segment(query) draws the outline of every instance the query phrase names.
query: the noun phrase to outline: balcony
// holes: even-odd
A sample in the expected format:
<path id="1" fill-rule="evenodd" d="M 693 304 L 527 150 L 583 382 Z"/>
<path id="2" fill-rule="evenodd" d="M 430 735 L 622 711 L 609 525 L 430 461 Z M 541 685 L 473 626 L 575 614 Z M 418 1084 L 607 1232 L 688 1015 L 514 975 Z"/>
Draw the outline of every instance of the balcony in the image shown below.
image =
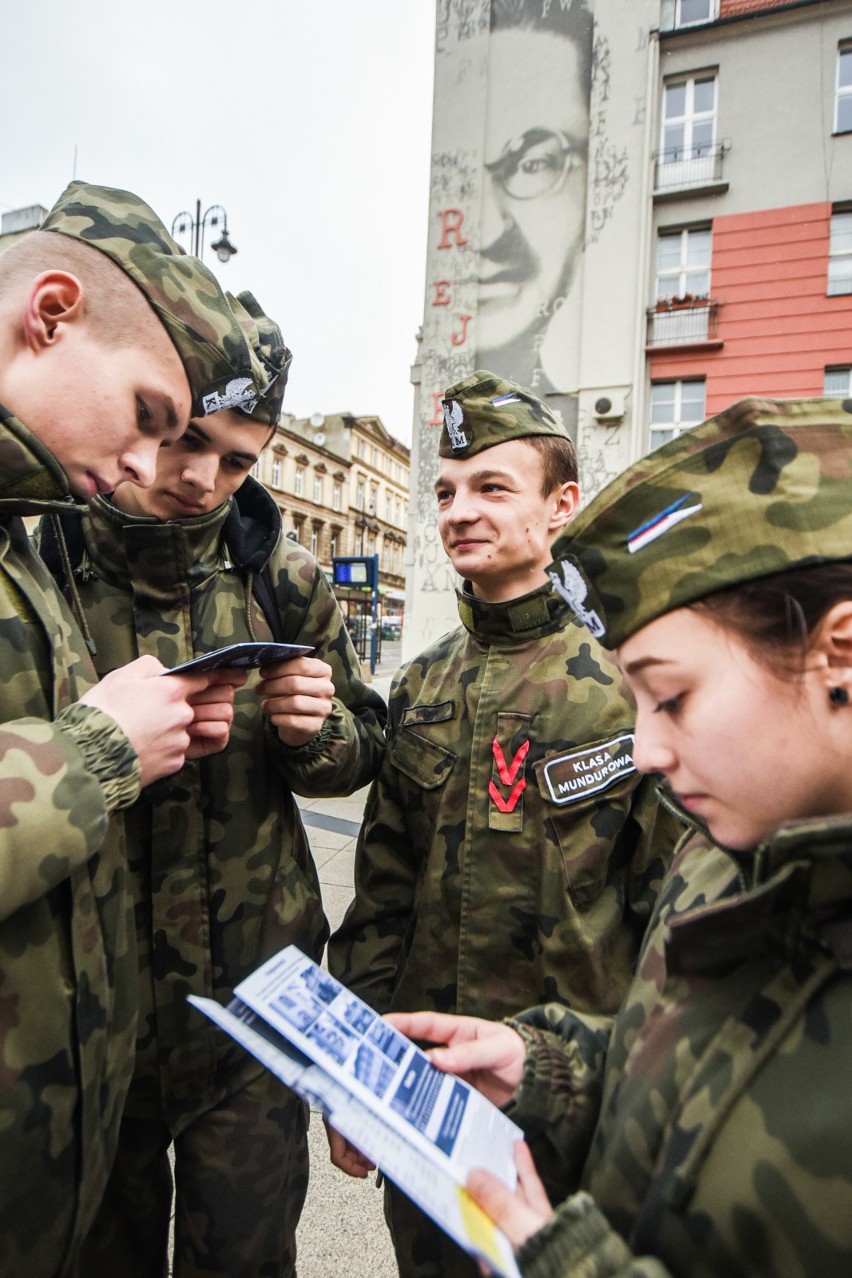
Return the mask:
<path id="1" fill-rule="evenodd" d="M 669 346 L 712 345 L 722 345 L 718 335 L 718 301 L 705 296 L 686 294 L 681 297 L 661 298 L 647 312 L 647 329 L 646 346 L 656 348 Z"/>
<path id="2" fill-rule="evenodd" d="M 728 140 L 714 143 L 705 143 L 692 148 L 677 148 L 655 153 L 654 188 L 654 199 L 658 202 L 670 198 L 727 190 L 728 184 L 723 178 L 723 160 L 731 145 Z"/>

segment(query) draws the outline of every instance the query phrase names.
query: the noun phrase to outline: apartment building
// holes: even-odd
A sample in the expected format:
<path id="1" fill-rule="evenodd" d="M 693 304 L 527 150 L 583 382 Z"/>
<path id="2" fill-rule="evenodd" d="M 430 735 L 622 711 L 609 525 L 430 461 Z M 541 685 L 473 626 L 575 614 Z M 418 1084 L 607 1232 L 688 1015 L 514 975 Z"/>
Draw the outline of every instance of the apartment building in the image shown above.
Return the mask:
<path id="1" fill-rule="evenodd" d="M 478 366 L 492 369 L 532 387 L 561 413 L 577 444 L 584 493 L 590 496 L 644 452 L 745 395 L 852 394 L 852 2 L 839 0 L 438 0 L 428 258 L 412 452 L 413 530 L 405 658 L 455 622 L 454 579 L 436 536 L 432 493 L 442 390 Z"/>
<path id="2" fill-rule="evenodd" d="M 389 433 L 378 416 L 356 416 L 346 413 L 297 418 L 285 413 L 271 444 L 259 460 L 254 473 L 274 497 L 280 509 L 286 534 L 311 551 L 330 575 L 333 557 L 378 555 L 380 592 L 385 616 L 400 615 L 404 604 L 405 562 L 408 516 L 410 453 L 408 447 Z"/>

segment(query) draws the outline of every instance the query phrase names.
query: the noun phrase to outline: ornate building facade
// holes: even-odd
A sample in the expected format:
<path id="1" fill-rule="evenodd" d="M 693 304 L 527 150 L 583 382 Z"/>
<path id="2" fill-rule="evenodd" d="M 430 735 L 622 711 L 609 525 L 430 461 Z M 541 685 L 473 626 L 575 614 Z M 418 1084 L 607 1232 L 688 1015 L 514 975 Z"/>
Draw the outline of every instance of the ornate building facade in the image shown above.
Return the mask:
<path id="1" fill-rule="evenodd" d="M 409 499 L 410 453 L 408 447 L 389 433 L 378 416 L 355 416 L 347 413 L 296 418 L 285 413 L 273 440 L 258 462 L 255 474 L 273 496 L 281 511 L 285 533 L 311 551 L 330 575 L 333 557 L 377 555 L 384 617 L 398 616 L 403 612 Z"/>

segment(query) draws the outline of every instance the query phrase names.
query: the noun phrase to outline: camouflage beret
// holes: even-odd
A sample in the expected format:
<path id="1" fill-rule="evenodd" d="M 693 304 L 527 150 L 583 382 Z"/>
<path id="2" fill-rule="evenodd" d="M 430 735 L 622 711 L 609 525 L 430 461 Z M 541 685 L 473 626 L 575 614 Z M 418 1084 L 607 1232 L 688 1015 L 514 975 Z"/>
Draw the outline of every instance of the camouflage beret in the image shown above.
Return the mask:
<path id="1" fill-rule="evenodd" d="M 192 393 L 192 416 L 203 416 L 224 408 L 240 408 L 248 413 L 266 388 L 267 378 L 214 276 L 198 259 L 189 255 L 172 239 L 152 209 L 131 192 L 74 181 L 70 183 L 41 224 L 40 231 L 56 233 L 76 239 L 104 253 L 139 286 L 166 329 L 182 361 Z"/>
<path id="2" fill-rule="evenodd" d="M 440 457 L 468 457 L 509 440 L 543 436 L 570 438 L 560 418 L 528 389 L 481 369 L 446 390 L 442 401 L 444 421 L 438 449 Z"/>
<path id="3" fill-rule="evenodd" d="M 253 421 L 265 422 L 271 426 L 278 425 L 292 357 L 292 353 L 285 344 L 280 329 L 276 323 L 264 313 L 253 294 L 244 290 L 235 297 L 228 293 L 227 299 L 253 351 L 265 370 L 267 378 L 266 389 L 249 415 Z"/>
<path id="4" fill-rule="evenodd" d="M 725 588 L 804 565 L 852 558 L 852 400 L 814 399 L 769 400 L 745 399 L 721 414 L 680 435 L 630 467 L 590 502 L 552 547 L 554 561 L 547 570 L 554 588 L 575 610 L 580 620 L 608 647 L 615 648 L 653 619 Z"/>

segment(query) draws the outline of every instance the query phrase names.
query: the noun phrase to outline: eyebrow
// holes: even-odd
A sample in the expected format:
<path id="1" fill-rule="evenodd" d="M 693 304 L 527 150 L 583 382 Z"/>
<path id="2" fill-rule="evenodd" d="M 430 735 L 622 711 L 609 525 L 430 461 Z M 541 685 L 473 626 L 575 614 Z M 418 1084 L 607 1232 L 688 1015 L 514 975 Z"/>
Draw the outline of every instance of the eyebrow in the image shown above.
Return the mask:
<path id="1" fill-rule="evenodd" d="M 649 667 L 673 664 L 672 659 L 660 658 L 649 655 L 645 657 L 639 658 L 634 661 L 622 664 L 622 669 L 625 674 L 634 675 Z"/>
<path id="2" fill-rule="evenodd" d="M 510 471 L 498 469 L 484 469 L 473 473 L 468 476 L 469 483 L 481 483 L 496 478 L 500 478 L 511 482 L 515 478 Z M 451 485 L 452 481 L 439 477 L 434 486 L 436 490 Z"/>
<path id="3" fill-rule="evenodd" d="M 184 434 L 192 434 L 197 437 L 205 444 L 210 444 L 211 440 L 209 435 L 198 422 L 195 418 L 192 418 Z M 248 450 L 243 450 L 236 448 L 228 448 L 225 455 L 241 458 L 253 464 L 258 460 L 259 452 Z"/>

